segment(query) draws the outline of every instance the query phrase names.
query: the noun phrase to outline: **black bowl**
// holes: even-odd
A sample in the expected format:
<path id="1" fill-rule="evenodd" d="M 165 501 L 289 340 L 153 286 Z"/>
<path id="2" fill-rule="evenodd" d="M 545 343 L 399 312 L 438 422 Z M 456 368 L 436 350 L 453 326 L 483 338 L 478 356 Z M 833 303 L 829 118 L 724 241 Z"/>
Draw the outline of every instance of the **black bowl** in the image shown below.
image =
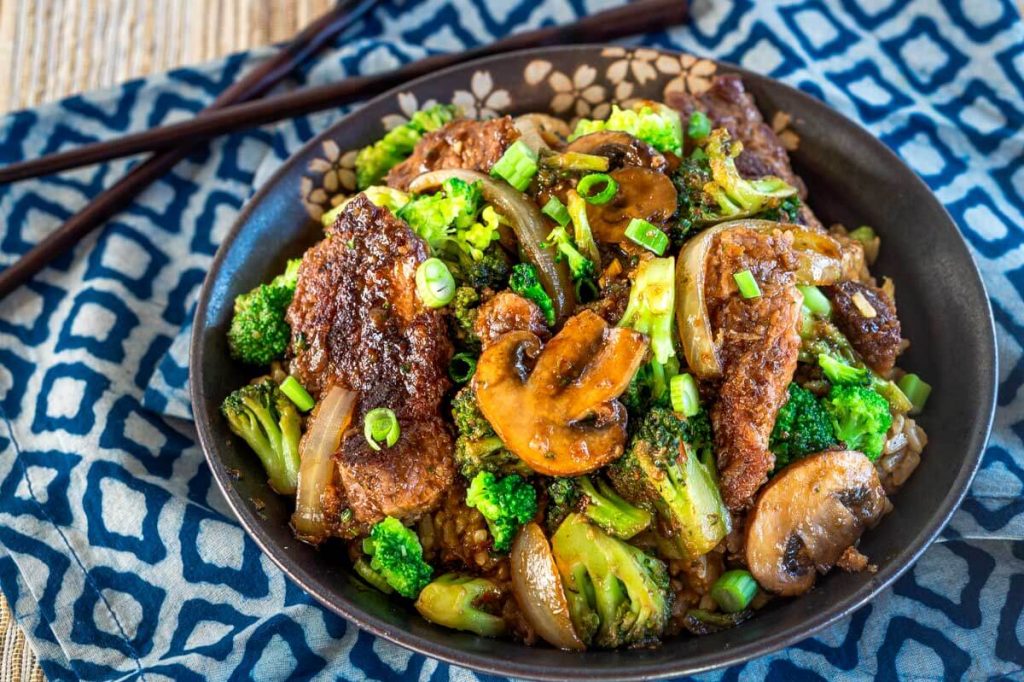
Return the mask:
<path id="1" fill-rule="evenodd" d="M 450 68 L 379 97 L 322 133 L 288 161 L 251 201 L 220 248 L 202 291 L 195 320 L 190 363 L 192 399 L 200 440 L 218 484 L 244 527 L 278 566 L 321 603 L 365 629 L 411 649 L 467 667 L 500 674 L 536 678 L 622 679 L 687 674 L 745 661 L 800 641 L 858 608 L 902 574 L 935 539 L 961 501 L 979 464 L 994 412 L 996 360 L 992 317 L 983 283 L 956 226 L 925 184 L 878 140 L 819 101 L 789 87 L 734 67 L 673 53 L 587 46 L 526 51 Z M 607 100 L 640 97 L 661 99 L 666 88 L 700 88 L 713 70 L 740 73 L 768 120 L 778 111 L 788 112 L 801 143 L 792 160 L 809 186 L 811 203 L 824 223 L 872 224 L 883 239 L 882 256 L 874 271 L 895 279 L 904 334 L 914 342 L 900 364 L 928 379 L 935 387 L 921 422 L 930 439 L 918 470 L 894 498 L 895 510 L 863 538 L 861 549 L 878 565 L 877 573 L 831 573 L 803 598 L 779 601 L 736 629 L 699 638 L 680 636 L 653 650 L 566 652 L 477 637 L 435 626 L 423 620 L 407 602 L 372 591 L 355 579 L 340 551 L 314 549 L 293 539 L 288 523 L 293 502 L 271 493 L 258 460 L 228 429 L 217 408 L 228 392 L 251 378 L 249 372 L 229 359 L 225 341 L 234 297 L 281 271 L 287 258 L 299 256 L 320 234 L 316 218 L 329 203 L 328 195 L 351 187 L 353 151 L 382 135 L 388 116 L 403 115 L 431 100 L 454 101 L 484 114 L 541 111 L 566 117 L 603 113 Z M 657 73 L 642 84 L 633 82 L 639 69 Z"/>

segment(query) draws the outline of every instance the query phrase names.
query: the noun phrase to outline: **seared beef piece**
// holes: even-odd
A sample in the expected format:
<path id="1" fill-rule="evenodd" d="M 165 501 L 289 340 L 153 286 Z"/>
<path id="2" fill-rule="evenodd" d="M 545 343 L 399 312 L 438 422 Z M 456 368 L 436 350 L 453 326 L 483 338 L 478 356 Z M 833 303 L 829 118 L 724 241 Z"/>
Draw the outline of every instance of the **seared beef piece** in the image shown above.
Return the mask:
<path id="1" fill-rule="evenodd" d="M 847 336 L 854 348 L 871 368 L 880 374 L 887 375 L 893 368 L 901 346 L 901 328 L 894 303 L 888 295 L 881 289 L 853 281 L 847 281 L 823 288 L 833 305 L 833 318 L 838 328 Z M 866 317 L 853 300 L 858 292 L 876 313 L 874 317 Z"/>
<path id="2" fill-rule="evenodd" d="M 721 232 L 709 254 L 705 292 L 711 324 L 718 344 L 723 373 L 718 399 L 711 409 L 722 493 L 727 506 L 733 510 L 746 509 L 774 466 L 774 457 L 767 447 L 778 411 L 787 399 L 787 388 L 794 375 L 800 342 L 799 327 L 802 297 L 795 285 L 796 258 L 788 235 L 780 231 L 767 234 L 744 229 L 734 229 Z M 763 294 L 758 298 L 744 299 L 739 295 L 733 274 L 750 269 Z"/>
<path id="3" fill-rule="evenodd" d="M 537 305 L 517 294 L 504 290 L 480 306 L 473 330 L 479 338 L 484 350 L 503 335 L 512 331 L 530 331 L 545 341 L 551 334 L 545 323 L 543 314 Z"/>
<path id="4" fill-rule="evenodd" d="M 293 373 L 316 396 L 335 383 L 360 393 L 360 412 L 384 405 L 409 416 L 434 416 L 448 386 L 447 367 L 452 351 L 443 314 L 424 306 L 416 296 L 415 270 L 429 256 L 426 244 L 388 210 L 376 207 L 361 194 L 351 202 L 335 224 L 331 235 L 310 249 L 303 258 L 295 294 L 286 318 L 292 329 Z"/>
<path id="5" fill-rule="evenodd" d="M 388 513 L 406 518 L 430 509 L 454 476 L 451 440 L 439 415 L 439 405 L 448 386 L 447 369 L 452 351 L 443 314 L 422 305 L 416 294 L 415 270 L 428 256 L 426 244 L 412 233 L 406 224 L 360 195 L 352 201 L 335 223 L 329 236 L 304 254 L 295 295 L 286 317 L 292 329 L 292 373 L 316 396 L 336 384 L 359 392 L 357 416 L 338 456 L 342 491 L 358 522 L 373 523 Z M 400 417 L 401 436 L 394 446 L 375 452 L 368 449 L 361 428 L 365 413 L 376 407 L 389 407 Z"/>
<path id="6" fill-rule="evenodd" d="M 511 118 L 506 117 L 485 121 L 462 119 L 451 122 L 439 129 L 425 135 L 409 158 L 391 169 L 386 178 L 388 186 L 406 190 L 413 179 L 424 172 L 443 169 L 462 168 L 488 173 L 508 148 L 520 135 Z"/>
<path id="7" fill-rule="evenodd" d="M 445 492 L 453 484 L 455 473 L 452 456 L 453 442 L 445 423 L 436 415 L 431 418 L 414 419 L 400 418 L 401 437 L 394 446 L 382 448 L 379 452 L 371 449 L 360 428 L 350 429 L 346 434 L 337 457 L 339 478 L 349 505 L 358 521 L 374 523 L 386 516 L 401 518 L 414 518 L 436 507 Z"/>
<path id="8" fill-rule="evenodd" d="M 735 75 L 715 75 L 709 90 L 697 95 L 675 91 L 667 94 L 666 103 L 680 111 L 684 121 L 697 109 L 707 114 L 713 126 L 727 128 L 732 138 L 742 142 L 744 149 L 736 161 L 737 168 L 743 177 L 752 178 L 774 175 L 796 187 L 802 200 L 806 198 L 807 192 L 803 181 L 793 172 L 787 151 L 770 126 L 766 124 L 752 96 L 747 93 L 740 77 Z M 823 229 L 821 224 L 805 203 L 801 209 L 801 218 L 807 226 L 817 229 Z"/>

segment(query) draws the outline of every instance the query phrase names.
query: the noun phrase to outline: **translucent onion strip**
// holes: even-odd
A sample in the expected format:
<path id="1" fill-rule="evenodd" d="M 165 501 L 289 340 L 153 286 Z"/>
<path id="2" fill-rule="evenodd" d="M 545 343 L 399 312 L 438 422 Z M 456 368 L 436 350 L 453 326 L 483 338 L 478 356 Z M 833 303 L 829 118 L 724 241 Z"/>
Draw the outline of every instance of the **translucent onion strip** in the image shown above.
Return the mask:
<path id="1" fill-rule="evenodd" d="M 326 394 L 315 409 L 307 432 L 300 445 L 300 464 L 296 505 L 296 510 L 292 517 L 292 524 L 299 538 L 307 542 L 317 544 L 326 538 L 329 531 L 329 525 L 324 512 L 322 501 L 323 493 L 333 481 L 335 468 L 332 457 L 339 447 L 342 436 L 351 424 L 357 394 L 334 385 Z"/>

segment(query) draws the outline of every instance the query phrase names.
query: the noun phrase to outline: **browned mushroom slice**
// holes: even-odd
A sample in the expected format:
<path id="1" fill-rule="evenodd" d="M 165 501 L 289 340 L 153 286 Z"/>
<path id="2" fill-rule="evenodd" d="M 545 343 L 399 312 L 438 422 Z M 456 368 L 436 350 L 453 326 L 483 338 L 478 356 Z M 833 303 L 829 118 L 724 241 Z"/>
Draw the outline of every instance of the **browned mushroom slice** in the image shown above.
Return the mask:
<path id="1" fill-rule="evenodd" d="M 603 131 L 581 136 L 566 146 L 566 152 L 576 152 L 607 157 L 612 168 L 631 166 L 643 167 L 664 173 L 668 165 L 665 157 L 648 144 L 625 132 Z"/>
<path id="2" fill-rule="evenodd" d="M 857 542 L 865 528 L 873 527 L 891 507 L 879 481 L 875 466 L 861 453 L 849 450 L 824 452 L 809 456 L 788 466 L 763 489 L 748 519 L 746 542 L 746 556 L 749 570 L 764 589 L 783 596 L 794 596 L 806 592 L 813 586 L 818 572 L 824 574 L 837 562 L 846 550 Z"/>
<path id="3" fill-rule="evenodd" d="M 482 412 L 507 447 L 538 473 L 555 476 L 579 475 L 597 469 L 623 454 L 626 434 L 626 410 L 616 398 L 624 392 L 647 353 L 647 341 L 643 335 L 628 329 L 612 328 L 595 313 L 585 310 L 567 321 L 561 331 L 544 346 L 536 335 L 528 331 L 513 331 L 502 336 L 482 352 L 473 380 L 474 389 Z"/>
<path id="4" fill-rule="evenodd" d="M 639 218 L 655 224 L 663 224 L 677 211 L 677 192 L 671 180 L 663 173 L 645 168 L 634 166 L 628 166 L 614 171 L 610 174 L 618 185 L 617 193 L 609 202 L 602 205 L 587 204 L 588 219 L 595 237 L 599 241 L 607 243 L 619 243 L 625 238 L 625 230 L 632 219 Z"/>

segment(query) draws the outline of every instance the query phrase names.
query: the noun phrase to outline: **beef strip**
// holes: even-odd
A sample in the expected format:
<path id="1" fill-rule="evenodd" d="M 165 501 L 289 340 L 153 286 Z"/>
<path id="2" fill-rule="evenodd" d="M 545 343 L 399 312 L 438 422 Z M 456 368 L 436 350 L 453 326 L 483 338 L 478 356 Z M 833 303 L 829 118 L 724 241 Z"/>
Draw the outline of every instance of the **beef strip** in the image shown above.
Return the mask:
<path id="1" fill-rule="evenodd" d="M 505 291 L 497 294 L 480 306 L 474 326 L 474 331 L 480 340 L 484 350 L 505 334 L 514 331 L 530 331 L 545 342 L 551 334 L 545 322 L 543 314 L 536 304 L 515 293 Z"/>
<path id="2" fill-rule="evenodd" d="M 836 325 L 850 341 L 854 348 L 871 368 L 882 375 L 887 375 L 893 368 L 902 345 L 901 328 L 894 303 L 886 293 L 878 288 L 854 281 L 847 281 L 823 288 L 833 305 L 833 318 Z M 874 317 L 866 317 L 853 300 L 858 292 L 876 313 Z"/>
<path id="3" fill-rule="evenodd" d="M 415 294 L 415 270 L 428 256 L 427 245 L 389 211 L 375 206 L 363 194 L 354 199 L 336 221 L 330 235 L 304 254 L 294 298 L 286 317 L 292 329 L 292 372 L 314 395 L 320 395 L 335 384 L 359 392 L 356 426 L 345 438 L 337 459 L 344 496 L 359 522 L 372 523 L 389 513 L 406 518 L 428 510 L 454 478 L 451 440 L 439 415 L 439 406 L 449 383 L 446 374 L 452 351 L 442 313 L 424 306 Z M 369 450 L 361 433 L 362 416 L 376 407 L 389 407 L 398 415 L 402 433 L 397 443 L 378 452 Z"/>
<path id="4" fill-rule="evenodd" d="M 707 114 L 714 128 L 725 127 L 733 138 L 743 143 L 743 150 L 736 161 L 736 167 L 744 177 L 755 178 L 771 175 L 777 176 L 797 188 L 801 201 L 807 198 L 806 184 L 793 172 L 787 151 L 770 126 L 766 124 L 752 96 L 747 93 L 740 76 L 728 74 L 715 76 L 709 89 L 700 94 L 673 91 L 667 95 L 666 103 L 680 111 L 685 121 L 694 111 L 699 110 Z M 805 203 L 801 206 L 800 217 L 804 224 L 816 229 L 823 229 L 822 225 Z"/>
<path id="5" fill-rule="evenodd" d="M 509 147 L 520 135 L 511 118 L 507 116 L 487 121 L 462 119 L 451 122 L 439 129 L 425 135 L 417 145 L 409 158 L 392 168 L 385 179 L 388 185 L 405 191 L 414 178 L 425 172 L 436 170 L 456 168 L 474 170 L 487 173 Z"/>
<path id="6" fill-rule="evenodd" d="M 761 233 L 745 229 L 731 229 L 717 236 L 708 259 L 705 286 L 706 301 L 723 371 L 718 397 L 711 410 L 722 493 L 727 506 L 735 511 L 747 508 L 774 465 L 774 456 L 767 447 L 778 411 L 787 398 L 787 389 L 796 369 L 800 342 L 799 327 L 802 297 L 795 285 L 796 258 L 789 236 L 783 232 Z M 750 269 L 763 295 L 745 300 L 738 293 L 733 274 Z"/>

